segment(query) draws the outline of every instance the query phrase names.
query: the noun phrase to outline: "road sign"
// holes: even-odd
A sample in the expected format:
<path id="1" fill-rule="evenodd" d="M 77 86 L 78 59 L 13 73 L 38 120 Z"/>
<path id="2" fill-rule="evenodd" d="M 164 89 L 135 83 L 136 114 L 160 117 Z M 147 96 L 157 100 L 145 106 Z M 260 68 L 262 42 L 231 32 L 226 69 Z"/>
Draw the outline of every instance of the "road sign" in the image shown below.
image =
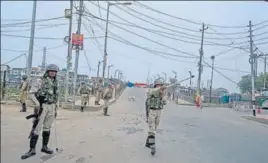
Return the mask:
<path id="1" fill-rule="evenodd" d="M 73 33 L 72 36 L 72 48 L 76 50 L 76 49 L 83 50 L 83 38 L 84 40 L 83 34 L 77 34 Z"/>

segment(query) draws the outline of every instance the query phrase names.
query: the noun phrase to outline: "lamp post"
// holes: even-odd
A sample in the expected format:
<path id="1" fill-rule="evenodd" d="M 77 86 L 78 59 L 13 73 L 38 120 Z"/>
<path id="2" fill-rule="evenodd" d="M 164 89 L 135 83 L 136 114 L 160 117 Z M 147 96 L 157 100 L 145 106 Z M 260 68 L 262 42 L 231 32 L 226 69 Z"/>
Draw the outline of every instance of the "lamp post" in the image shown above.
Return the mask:
<path id="1" fill-rule="evenodd" d="M 109 14 L 110 6 L 115 5 L 131 5 L 131 2 L 117 3 L 112 3 L 108 2 L 107 4 L 107 8 L 106 23 L 105 37 L 104 48 L 104 58 L 103 56 L 104 60 L 103 67 L 103 72 L 102 77 L 104 82 L 105 74 L 105 72 L 107 61 L 107 54 L 108 56 L 107 50 L 107 46 L 108 30 Z M 103 85 L 104 83 L 103 81 Z"/>

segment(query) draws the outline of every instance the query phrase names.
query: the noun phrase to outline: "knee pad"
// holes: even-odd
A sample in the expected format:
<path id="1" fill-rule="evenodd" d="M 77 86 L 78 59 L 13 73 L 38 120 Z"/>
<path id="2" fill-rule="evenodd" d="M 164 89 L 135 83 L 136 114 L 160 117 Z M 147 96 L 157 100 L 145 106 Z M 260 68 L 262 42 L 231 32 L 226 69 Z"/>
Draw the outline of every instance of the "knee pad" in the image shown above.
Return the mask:
<path id="1" fill-rule="evenodd" d="M 148 144 L 150 145 L 154 145 L 155 143 L 155 135 L 149 135 L 148 138 Z"/>

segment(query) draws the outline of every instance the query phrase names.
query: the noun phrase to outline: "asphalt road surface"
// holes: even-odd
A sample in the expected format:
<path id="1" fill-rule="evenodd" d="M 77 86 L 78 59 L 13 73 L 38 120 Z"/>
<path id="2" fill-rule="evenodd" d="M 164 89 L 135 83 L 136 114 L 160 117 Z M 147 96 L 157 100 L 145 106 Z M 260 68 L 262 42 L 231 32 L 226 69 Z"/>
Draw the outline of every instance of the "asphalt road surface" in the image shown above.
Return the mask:
<path id="1" fill-rule="evenodd" d="M 11 107 L 4 107 L 2 111 L 1 126 L 1 163 L 37 163 L 41 162 L 50 163 L 136 163 L 140 162 L 145 163 L 268 163 L 268 127 L 267 125 L 244 119 L 241 114 L 231 110 L 216 108 L 204 108 L 202 111 L 192 106 L 180 106 L 169 102 L 163 111 L 159 128 L 156 137 L 156 143 L 157 151 L 154 157 L 150 155 L 150 150 L 144 147 L 145 140 L 147 135 L 148 127 L 145 121 L 145 113 L 144 106 L 146 89 L 140 88 L 128 88 L 117 102 L 112 105 L 109 110 L 110 116 L 106 117 L 102 116 L 100 112 L 84 112 L 84 113 L 60 110 L 56 124 L 58 141 L 58 147 L 63 150 L 51 158 L 40 152 L 41 144 L 40 139 L 37 148 L 37 155 L 27 160 L 20 160 L 21 155 L 28 150 L 28 138 L 31 122 L 24 119 L 28 113 L 22 113 L 18 112 L 19 108 Z M 52 129 L 51 140 L 49 144 L 55 151 L 56 143 L 54 134 L 55 124 Z M 128 101 L 128 96 L 136 96 L 136 102 Z"/>

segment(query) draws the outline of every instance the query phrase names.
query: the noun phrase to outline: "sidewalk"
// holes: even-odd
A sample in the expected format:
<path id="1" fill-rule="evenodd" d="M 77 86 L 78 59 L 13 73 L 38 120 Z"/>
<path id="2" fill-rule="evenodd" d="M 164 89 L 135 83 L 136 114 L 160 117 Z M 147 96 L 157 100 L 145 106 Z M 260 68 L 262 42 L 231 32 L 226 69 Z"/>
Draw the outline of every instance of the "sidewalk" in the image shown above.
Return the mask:
<path id="1" fill-rule="evenodd" d="M 176 104 L 181 105 L 190 105 L 192 106 L 195 105 L 187 101 L 181 99 L 177 99 Z"/>

